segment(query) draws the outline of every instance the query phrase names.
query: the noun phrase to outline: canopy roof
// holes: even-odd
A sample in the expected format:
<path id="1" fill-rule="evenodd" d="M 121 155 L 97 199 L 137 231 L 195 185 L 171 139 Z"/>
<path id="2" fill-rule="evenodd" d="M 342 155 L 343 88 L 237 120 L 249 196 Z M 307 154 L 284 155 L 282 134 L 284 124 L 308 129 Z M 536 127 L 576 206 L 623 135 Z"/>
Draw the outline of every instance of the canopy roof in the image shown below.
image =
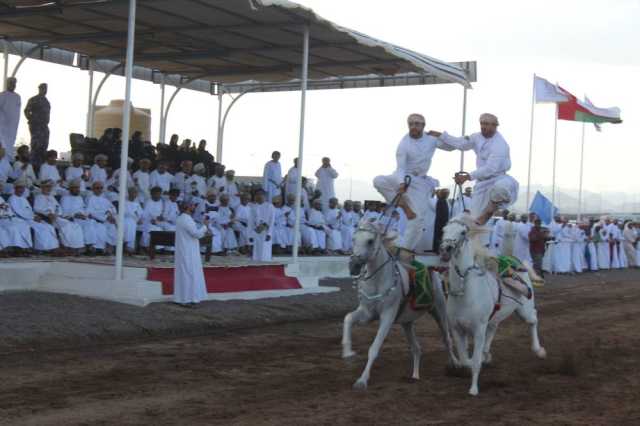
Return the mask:
<path id="1" fill-rule="evenodd" d="M 241 91 L 250 88 L 263 91 L 298 89 L 302 58 L 302 44 L 304 25 L 310 28 L 309 84 L 311 89 L 416 84 L 458 83 L 467 86 L 476 78 L 475 62 L 448 63 L 373 38 L 339 26 L 316 15 L 312 10 L 285 0 L 137 0 L 135 63 L 134 77 L 159 82 L 163 74 L 168 83 L 213 93 L 221 84 L 227 92 Z M 111 71 L 124 61 L 127 36 L 128 0 L 16 0 L 0 2 L 0 35 L 10 42 L 10 52 L 69 65 L 88 66 L 85 58 L 76 58 L 75 53 L 97 60 L 97 70 Z"/>

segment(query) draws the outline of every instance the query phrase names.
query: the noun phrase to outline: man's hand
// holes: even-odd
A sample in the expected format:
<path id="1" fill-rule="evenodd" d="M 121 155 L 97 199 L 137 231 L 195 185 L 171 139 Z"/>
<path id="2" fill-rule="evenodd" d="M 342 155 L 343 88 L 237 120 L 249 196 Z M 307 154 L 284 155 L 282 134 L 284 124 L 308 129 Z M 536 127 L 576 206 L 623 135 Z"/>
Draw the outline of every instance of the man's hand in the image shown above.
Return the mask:
<path id="1" fill-rule="evenodd" d="M 431 131 L 427 132 L 427 135 L 430 136 L 437 138 L 439 138 L 442 134 L 442 132 L 440 132 L 433 130 L 429 130 Z"/>

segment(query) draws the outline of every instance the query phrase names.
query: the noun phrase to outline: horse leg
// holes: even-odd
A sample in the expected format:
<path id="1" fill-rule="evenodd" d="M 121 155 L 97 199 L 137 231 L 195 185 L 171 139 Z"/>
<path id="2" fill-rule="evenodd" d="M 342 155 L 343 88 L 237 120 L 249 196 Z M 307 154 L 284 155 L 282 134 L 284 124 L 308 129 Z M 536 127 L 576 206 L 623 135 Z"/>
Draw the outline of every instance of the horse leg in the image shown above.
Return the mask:
<path id="1" fill-rule="evenodd" d="M 459 366 L 460 363 L 454 352 L 448 319 L 446 313 L 446 303 L 444 300 L 440 301 L 436 297 L 435 309 L 432 315 L 438 326 L 441 332 L 443 342 L 448 354 L 448 365 L 454 367 Z"/>
<path id="2" fill-rule="evenodd" d="M 494 338 L 497 331 L 498 325 L 497 323 L 490 322 L 487 326 L 485 341 L 483 351 L 483 363 L 488 365 L 492 362 L 491 348 L 492 342 Z"/>
<path id="3" fill-rule="evenodd" d="M 458 356 L 456 364 L 454 359 L 454 366 L 457 368 L 466 367 L 470 367 L 470 361 L 468 356 L 467 339 L 464 331 L 458 327 L 454 327 L 451 331 L 452 336 L 453 340 Z"/>
<path id="4" fill-rule="evenodd" d="M 472 383 L 468 393 L 475 397 L 478 393 L 478 380 L 482 365 L 482 359 L 487 328 L 486 324 L 482 325 L 477 325 L 474 331 L 473 342 L 473 353 L 471 361 L 472 379 Z"/>
<path id="5" fill-rule="evenodd" d="M 538 333 L 538 328 L 537 309 L 536 311 L 533 300 L 529 300 L 517 308 L 517 314 L 529 325 L 532 344 L 532 349 L 538 358 L 542 359 L 546 358 L 546 350 L 540 344 Z"/>
<path id="6" fill-rule="evenodd" d="M 422 351 L 419 343 L 415 333 L 415 322 L 411 321 L 402 324 L 406 337 L 408 341 L 410 350 L 412 354 L 412 374 L 411 379 L 416 381 L 420 379 L 420 367 L 421 355 Z"/>
<path id="7" fill-rule="evenodd" d="M 342 358 L 347 358 L 355 356 L 356 353 L 352 350 L 352 345 L 351 332 L 354 322 L 360 322 L 365 320 L 367 315 L 365 311 L 360 306 L 354 311 L 347 314 L 344 319 L 343 326 L 342 349 Z"/>
<path id="8" fill-rule="evenodd" d="M 354 389 L 362 390 L 366 390 L 371 368 L 378 355 L 384 341 L 392 326 L 397 312 L 398 305 L 387 308 L 380 316 L 380 319 L 378 331 L 374 340 L 369 349 L 368 356 L 368 360 L 365 368 L 361 376 L 353 385 Z"/>

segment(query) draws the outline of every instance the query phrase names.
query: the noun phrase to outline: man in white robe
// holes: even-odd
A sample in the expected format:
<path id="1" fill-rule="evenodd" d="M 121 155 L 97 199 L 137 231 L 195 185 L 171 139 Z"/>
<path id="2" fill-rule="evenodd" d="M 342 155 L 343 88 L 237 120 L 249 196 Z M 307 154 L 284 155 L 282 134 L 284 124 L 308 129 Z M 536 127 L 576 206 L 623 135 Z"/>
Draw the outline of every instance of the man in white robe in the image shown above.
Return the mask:
<path id="1" fill-rule="evenodd" d="M 476 170 L 466 174 L 456 174 L 455 181 L 459 186 L 468 181 L 476 181 L 473 191 L 472 205 L 470 210 L 472 215 L 481 224 L 485 224 L 493 215 L 498 208 L 505 208 L 515 203 L 518 193 L 518 182 L 512 177 L 506 174 L 511 168 L 510 152 L 508 144 L 497 130 L 499 123 L 495 115 L 484 113 L 480 117 L 481 132 L 464 137 L 454 137 L 445 132 L 429 132 L 430 135 L 437 136 L 441 142 L 448 146 L 462 151 L 473 150 L 476 155 Z"/>
<path id="2" fill-rule="evenodd" d="M 225 166 L 221 164 L 217 164 L 215 170 L 215 174 L 208 179 L 207 183 L 208 187 L 216 190 L 219 195 L 226 193 L 227 185 L 227 180 L 225 174 Z"/>
<path id="3" fill-rule="evenodd" d="M 251 210 L 250 224 L 250 228 L 252 232 L 253 246 L 253 252 L 252 259 L 255 261 L 271 261 L 272 257 L 272 250 L 273 234 L 275 215 L 275 210 L 272 204 L 265 201 L 265 192 L 259 189 L 255 195 L 255 204 Z"/>
<path id="4" fill-rule="evenodd" d="M 175 231 L 177 220 L 180 214 L 180 210 L 178 204 L 179 190 L 175 188 L 169 189 L 168 198 L 164 200 L 164 207 L 162 215 L 165 220 L 163 224 L 164 230 L 169 231 Z"/>
<path id="5" fill-rule="evenodd" d="M 341 229 L 341 211 L 338 207 L 338 198 L 333 197 L 329 200 L 329 204 L 325 214 L 326 227 L 325 229 L 327 236 L 327 248 L 330 253 L 341 254 L 343 245 Z"/>
<path id="6" fill-rule="evenodd" d="M 572 244 L 571 247 L 571 258 L 572 268 L 573 272 L 578 273 L 582 273 L 585 268 L 583 264 L 585 246 L 584 248 L 584 231 L 581 230 L 579 226 L 570 225 L 571 227 Z"/>
<path id="7" fill-rule="evenodd" d="M 227 170 L 225 173 L 225 190 L 229 197 L 229 204 L 232 209 L 235 209 L 240 203 L 240 190 L 238 184 L 235 180 L 235 170 Z"/>
<path id="8" fill-rule="evenodd" d="M 281 192 L 282 176 L 281 166 L 279 162 L 280 154 L 278 151 L 274 151 L 271 157 L 272 159 L 265 164 L 263 174 L 263 188 L 265 192 L 265 196 L 267 200 L 272 200 L 276 195 L 280 195 Z"/>
<path id="9" fill-rule="evenodd" d="M 337 171 L 331 166 L 330 158 L 324 157 L 322 160 L 322 164 L 315 174 L 317 181 L 316 189 L 320 190 L 321 194 L 321 200 L 323 211 L 326 212 L 329 207 L 329 200 L 335 197 L 335 193 L 334 182 L 338 175 Z"/>
<path id="10" fill-rule="evenodd" d="M 9 248 L 12 254 L 19 256 L 26 255 L 28 250 L 33 247 L 31 233 L 31 229 L 28 223 L 24 220 L 17 217 L 10 204 L 0 197 L 0 231 L 3 235 L 3 239 L 0 243 L 4 249 Z"/>
<path id="11" fill-rule="evenodd" d="M 10 197 L 9 202 L 16 216 L 28 223 L 31 228 L 35 231 L 34 234 L 33 248 L 38 251 L 49 252 L 59 248 L 59 243 L 54 226 L 44 221 L 40 216 L 35 214 L 33 209 L 25 195 L 26 188 L 26 184 L 24 180 L 19 180 L 14 183 L 14 194 Z"/>
<path id="12" fill-rule="evenodd" d="M 30 162 L 30 153 L 28 145 L 20 145 L 17 150 L 17 159 L 14 163 L 13 168 L 13 173 L 12 178 L 15 180 L 24 180 L 26 187 L 26 197 L 29 197 L 35 186 L 39 182 L 37 178 L 32 165 Z"/>
<path id="13" fill-rule="evenodd" d="M 8 183 L 10 179 L 13 180 L 13 169 L 6 152 L 5 148 L 0 144 L 0 194 L 11 194 L 13 190 L 13 184 Z"/>
<path id="14" fill-rule="evenodd" d="M 125 244 L 124 250 L 127 255 L 130 255 L 134 253 L 136 249 L 136 236 L 138 228 L 144 225 L 143 216 L 144 218 L 144 213 L 139 201 L 139 193 L 137 187 L 128 188 L 128 195 L 125 206 L 124 223 L 124 238 L 123 240 Z"/>
<path id="15" fill-rule="evenodd" d="M 218 211 L 218 218 L 217 222 L 222 238 L 222 247 L 225 254 L 230 251 L 235 251 L 238 247 L 238 243 L 232 227 L 234 217 L 234 213 L 230 205 L 230 198 L 228 194 L 225 193 L 220 196 L 220 205 Z"/>
<path id="16" fill-rule="evenodd" d="M 190 199 L 192 195 L 191 180 L 193 169 L 193 165 L 192 161 L 185 160 L 181 162 L 181 170 L 175 174 L 173 181 L 173 187 L 174 187 L 180 190 L 181 196 L 184 200 Z"/>
<path id="17" fill-rule="evenodd" d="M 64 174 L 65 178 L 64 185 L 68 190 L 72 181 L 78 180 L 80 186 L 79 189 L 81 195 L 84 195 L 86 192 L 86 184 L 89 180 L 89 174 L 85 173 L 84 166 L 83 168 L 84 156 L 80 153 L 75 153 L 72 157 L 72 164 L 66 169 Z"/>
<path id="18" fill-rule="evenodd" d="M 150 178 L 150 171 L 151 162 L 148 158 L 144 158 L 139 161 L 139 170 L 133 173 L 133 180 L 134 184 L 137 188 L 138 192 L 139 202 L 143 203 L 150 198 L 150 191 L 151 187 Z"/>
<path id="19" fill-rule="evenodd" d="M 117 236 L 116 220 L 117 214 L 116 209 L 109 199 L 104 196 L 104 182 L 97 181 L 92 184 L 92 193 L 87 198 L 87 212 L 89 220 L 93 223 L 96 234 L 96 241 L 95 248 L 109 255 L 113 253 L 113 249 L 116 244 Z"/>
<path id="20" fill-rule="evenodd" d="M 150 187 L 160 187 L 162 191 L 164 197 L 168 197 L 170 191 L 174 180 L 174 176 L 167 171 L 167 163 L 163 161 L 158 164 L 157 169 L 150 173 L 149 182 Z"/>
<path id="21" fill-rule="evenodd" d="M 406 230 L 403 237 L 397 241 L 396 246 L 411 251 L 415 250 L 420 240 L 424 238 L 425 218 L 427 211 L 430 207 L 430 199 L 439 182 L 427 175 L 436 148 L 451 150 L 435 138 L 424 133 L 425 119 L 421 114 L 411 114 L 408 119 L 409 132 L 400 142 L 396 152 L 396 171 L 390 176 L 377 176 L 373 181 L 374 186 L 390 204 L 398 196 L 398 206 L 402 208 L 408 220 Z M 411 181 L 407 189 L 404 181 L 408 175 Z"/>
<path id="22" fill-rule="evenodd" d="M 120 179 L 124 177 L 124 173 L 120 169 L 116 169 L 113 173 L 111 177 L 107 182 L 107 186 L 108 190 L 106 196 L 113 202 L 117 202 L 119 199 Z M 126 189 L 136 186 L 135 182 L 131 173 L 131 169 L 134 162 L 133 158 L 128 158 L 127 162 L 126 179 Z"/>
<path id="23" fill-rule="evenodd" d="M 345 253 L 351 253 L 353 246 L 352 238 L 356 228 L 358 219 L 357 215 L 353 210 L 353 202 L 347 199 L 344 203 L 340 220 L 341 224 L 342 250 Z"/>
<path id="24" fill-rule="evenodd" d="M 90 177 L 89 182 L 92 189 L 94 183 L 99 182 L 106 186 L 108 180 L 106 168 L 108 161 L 108 156 L 103 154 L 99 154 L 94 157 L 94 163 L 90 169 Z"/>
<path id="25" fill-rule="evenodd" d="M 608 270 L 611 266 L 610 261 L 610 257 L 609 234 L 607 230 L 605 225 L 601 223 L 593 227 L 593 239 L 596 245 L 597 254 L 598 260 L 598 269 L 603 269 Z"/>
<path id="26" fill-rule="evenodd" d="M 296 191 L 298 178 L 299 174 L 298 165 L 298 158 L 294 158 L 293 163 L 294 165 L 290 168 L 284 178 L 285 190 L 285 196 L 287 197 L 291 194 L 296 195 Z"/>
<path id="27" fill-rule="evenodd" d="M 286 224 L 287 224 L 287 215 L 289 208 L 283 204 L 282 197 L 277 195 L 273 200 L 273 204 L 275 212 L 274 221 L 274 228 L 272 233 L 273 239 L 273 250 L 275 254 L 282 254 L 287 248 L 289 241 Z"/>
<path id="28" fill-rule="evenodd" d="M 7 89 L 0 94 L 0 143 L 5 149 L 10 158 L 14 158 L 14 149 L 16 138 L 21 112 L 21 97 L 15 92 L 17 80 L 14 76 L 7 79 Z"/>
<path id="29" fill-rule="evenodd" d="M 182 305 L 190 305 L 198 303 L 207 298 L 207 292 L 202 263 L 200 244 L 199 240 L 207 234 L 208 220 L 205 219 L 204 226 L 197 225 L 191 216 L 195 207 L 191 202 L 185 201 L 182 207 L 182 213 L 178 218 L 176 224 L 175 247 L 174 292 L 173 301 Z"/>
<path id="30" fill-rule="evenodd" d="M 562 221 L 562 225 L 556 247 L 557 255 L 557 269 L 555 272 L 563 274 L 572 272 L 571 259 L 572 261 L 571 252 L 571 247 L 573 240 L 572 230 L 567 220 L 563 217 Z"/>
<path id="31" fill-rule="evenodd" d="M 490 250 L 493 254 L 498 256 L 503 254 L 503 247 L 505 236 L 505 228 L 508 223 L 509 211 L 505 209 L 501 212 L 501 217 L 496 220 L 493 227 L 493 231 L 491 235 L 491 239 Z M 454 213 L 454 217 L 456 216 Z"/>
<path id="32" fill-rule="evenodd" d="M 533 262 L 530 251 L 530 247 L 529 234 L 534 223 L 528 221 L 527 215 L 522 215 L 520 219 L 520 223 L 516 224 L 516 233 L 514 243 L 514 257 L 518 258 L 519 260 L 524 261 L 531 265 Z"/>
<path id="33" fill-rule="evenodd" d="M 46 162 L 40 165 L 39 174 L 39 181 L 42 182 L 49 180 L 54 181 L 53 195 L 63 195 L 64 192 L 62 186 L 63 181 L 59 172 L 57 165 L 57 159 L 58 153 L 54 150 L 50 150 L 46 152 Z"/>
<path id="34" fill-rule="evenodd" d="M 78 223 L 82 228 L 85 246 L 90 254 L 94 254 L 97 237 L 95 223 L 91 220 L 89 220 L 85 202 L 81 195 L 81 189 L 83 181 L 77 178 L 70 181 L 68 185 L 68 194 L 64 195 L 61 200 L 62 216 L 66 219 Z"/>
<path id="35" fill-rule="evenodd" d="M 151 198 L 146 201 L 144 205 L 142 217 L 143 221 L 142 226 L 142 237 L 140 243 L 141 247 L 148 248 L 150 245 L 150 233 L 153 231 L 163 231 L 165 230 L 163 226 L 165 221 L 163 216 L 164 208 L 164 201 L 162 198 L 162 190 L 158 187 L 151 188 Z"/>
<path id="36" fill-rule="evenodd" d="M 311 232 L 315 238 L 311 240 L 317 244 L 317 249 L 315 245 L 314 247 L 315 254 L 326 254 L 327 242 L 326 219 L 322 211 L 321 201 L 317 198 L 312 204 L 312 208 L 308 213 L 307 225 Z"/>
<path id="37" fill-rule="evenodd" d="M 605 223 L 609 234 L 610 242 L 610 259 L 611 269 L 618 269 L 622 268 L 619 250 L 620 246 L 620 242 L 622 238 L 621 232 L 617 220 L 606 219 Z"/>
<path id="38" fill-rule="evenodd" d="M 54 186 L 54 182 L 50 180 L 46 180 L 40 183 L 41 194 L 35 197 L 33 208 L 34 212 L 53 225 L 59 230 L 60 243 L 66 248 L 73 250 L 76 255 L 80 255 L 80 249 L 84 248 L 84 236 L 80 225 L 62 217 L 62 209 L 58 202 L 52 193 Z"/>

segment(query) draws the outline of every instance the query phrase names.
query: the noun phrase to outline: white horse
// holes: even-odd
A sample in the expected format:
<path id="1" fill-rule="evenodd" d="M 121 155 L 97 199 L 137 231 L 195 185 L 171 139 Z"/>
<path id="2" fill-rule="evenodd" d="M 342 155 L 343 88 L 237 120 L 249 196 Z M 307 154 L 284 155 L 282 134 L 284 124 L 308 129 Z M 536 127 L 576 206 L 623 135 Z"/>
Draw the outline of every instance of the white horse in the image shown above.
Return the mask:
<path id="1" fill-rule="evenodd" d="M 529 325 L 533 352 L 540 358 L 546 358 L 546 352 L 539 342 L 537 327 L 537 313 L 534 302 L 533 291 L 529 276 L 534 274 L 530 266 L 524 264 L 529 272 L 518 273 L 520 277 L 526 281 L 532 293 L 530 300 L 506 286 L 499 284 L 495 274 L 486 268 L 490 262 L 490 256 L 479 241 L 479 236 L 487 230 L 480 226 L 467 214 L 463 214 L 450 221 L 444 229 L 443 238 L 440 248 L 441 260 L 448 262 L 449 294 L 447 302 L 447 312 L 453 339 L 460 362 L 458 366 L 470 368 L 472 372 L 472 383 L 468 393 L 474 396 L 478 394 L 478 378 L 483 362 L 487 364 L 491 362 L 491 344 L 500 323 L 514 312 Z M 467 340 L 470 336 L 473 340 L 473 356 L 469 359 Z"/>
<path id="2" fill-rule="evenodd" d="M 408 298 L 408 274 L 404 267 L 396 261 L 384 245 L 397 237 L 397 234 L 384 235 L 384 226 L 378 223 L 373 223 L 362 220 L 353 236 L 353 254 L 350 261 L 350 275 L 359 276 L 358 283 L 359 306 L 356 310 L 346 315 L 343 323 L 342 353 L 343 359 L 356 355 L 352 349 L 351 330 L 354 323 L 364 324 L 379 319 L 379 326 L 377 334 L 368 352 L 368 361 L 362 375 L 353 385 L 355 389 L 366 389 L 372 365 L 378 355 L 384 341 L 394 322 L 401 323 L 408 340 L 412 357 L 412 380 L 419 380 L 421 349 L 415 334 L 415 321 L 424 314 L 427 310 L 414 310 L 407 306 Z M 434 308 L 430 311 L 441 330 L 444 342 L 449 354 L 450 363 L 455 366 L 458 362 L 453 352 L 447 321 L 445 296 L 441 286 L 434 282 Z"/>

